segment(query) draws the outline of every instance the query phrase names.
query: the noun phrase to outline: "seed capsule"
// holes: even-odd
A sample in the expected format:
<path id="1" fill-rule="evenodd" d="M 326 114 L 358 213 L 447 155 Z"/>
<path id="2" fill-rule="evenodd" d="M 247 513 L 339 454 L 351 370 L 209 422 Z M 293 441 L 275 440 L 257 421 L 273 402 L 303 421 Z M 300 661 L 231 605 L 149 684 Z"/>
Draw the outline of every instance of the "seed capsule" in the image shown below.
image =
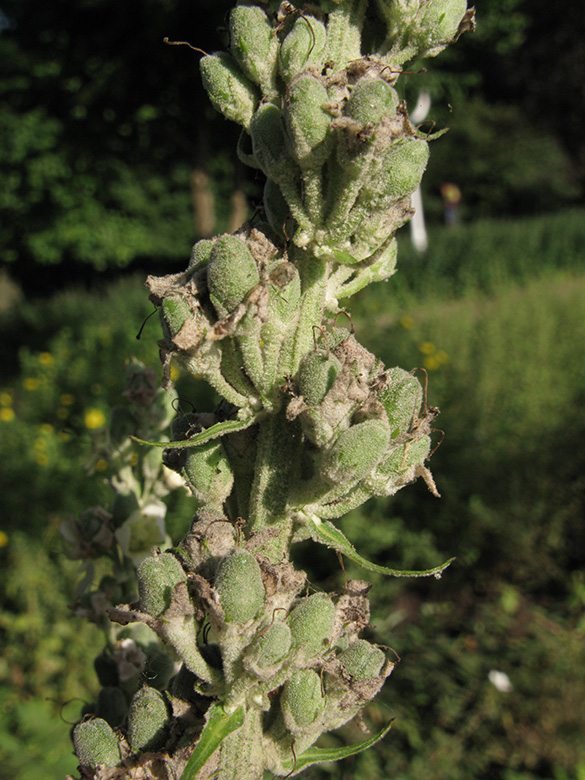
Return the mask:
<path id="1" fill-rule="evenodd" d="M 410 430 L 413 418 L 420 408 L 422 401 L 422 388 L 418 380 L 410 373 L 397 367 L 387 371 L 387 386 L 377 394 L 385 408 L 391 432 L 391 439 L 395 439 L 399 436 L 406 433 Z"/>
<path id="2" fill-rule="evenodd" d="M 399 101 L 397 92 L 382 79 L 362 78 L 355 86 L 345 107 L 344 114 L 349 117 L 364 125 L 368 123 L 379 124 L 383 116 L 391 117 L 395 115 Z"/>
<path id="3" fill-rule="evenodd" d="M 333 483 L 354 484 L 368 475 L 382 458 L 387 448 L 390 436 L 388 427 L 379 419 L 368 419 L 363 422 L 355 424 L 341 433 L 329 451 L 324 454 L 321 461 L 320 470 L 321 475 Z"/>
<path id="4" fill-rule="evenodd" d="M 347 674 L 351 675 L 354 679 L 361 680 L 374 678 L 378 676 L 385 661 L 385 657 L 383 651 L 364 640 L 359 639 L 354 642 L 344 651 L 340 655 L 338 659 Z"/>
<path id="5" fill-rule="evenodd" d="M 229 23 L 230 37 L 230 47 L 233 55 L 246 75 L 259 86 L 265 94 L 273 92 L 275 88 L 275 80 L 279 46 L 275 32 L 265 12 L 259 6 L 251 6 L 239 5 L 231 11 Z"/>
<path id="6" fill-rule="evenodd" d="M 207 92 L 214 107 L 228 119 L 234 121 L 248 129 L 259 98 L 257 89 L 254 85 L 242 72 L 235 61 L 229 54 L 221 52 L 201 57 L 200 64 L 203 85 Z"/>
<path id="7" fill-rule="evenodd" d="M 292 610 L 288 617 L 287 622 L 291 631 L 293 647 L 300 648 L 309 659 L 322 652 L 327 648 L 333 629 L 335 613 L 335 607 L 331 599 L 325 593 L 316 593 L 303 600 Z"/>
<path id="8" fill-rule="evenodd" d="M 162 694 L 154 688 L 146 686 L 135 694 L 131 702 L 128 715 L 128 736 L 130 744 L 135 751 L 152 750 L 157 750 L 164 744 L 166 736 L 166 730 L 168 722 L 168 711 L 166 702 Z"/>
<path id="9" fill-rule="evenodd" d="M 257 638 L 250 647 L 247 654 L 250 662 L 255 665 L 260 669 L 264 669 L 281 662 L 288 654 L 290 650 L 292 641 L 291 632 L 289 626 L 284 623 L 273 623 L 263 636 Z"/>
<path id="10" fill-rule="evenodd" d="M 171 339 L 178 334 L 186 321 L 193 318 L 193 313 L 185 297 L 178 295 L 172 295 L 164 299 L 161 308 L 163 326 L 163 330 L 167 332 Z"/>
<path id="11" fill-rule="evenodd" d="M 264 607 L 265 591 L 258 562 L 252 554 L 244 550 L 235 550 L 223 559 L 218 570 L 214 587 L 218 594 L 225 614 L 226 621 L 242 624 L 255 618 Z"/>
<path id="12" fill-rule="evenodd" d="M 439 51 L 457 35 L 459 26 L 467 9 L 467 0 L 428 0 L 420 26 L 426 38 L 425 47 L 431 55 L 435 54 L 434 47 L 440 47 Z"/>
<path id="13" fill-rule="evenodd" d="M 96 767 L 100 765 L 108 767 L 114 767 L 118 765 L 121 759 L 118 738 L 108 723 L 101 718 L 94 718 L 76 725 L 73 734 L 74 748 L 81 767 Z"/>
<path id="14" fill-rule="evenodd" d="M 192 249 L 188 268 L 193 271 L 207 264 L 214 242 L 209 239 L 203 239 L 195 243 Z"/>
<path id="15" fill-rule="evenodd" d="M 267 103 L 260 106 L 254 115 L 250 123 L 250 132 L 254 158 L 266 176 L 270 178 L 278 184 L 291 181 L 295 176 L 295 166 L 289 152 L 283 124 L 281 111 L 273 103 Z"/>
<path id="16" fill-rule="evenodd" d="M 325 142 L 329 132 L 332 116 L 322 107 L 328 100 L 328 92 L 318 78 L 312 75 L 304 75 L 295 80 L 290 86 L 286 109 L 287 124 L 295 156 L 303 168 L 320 166 L 324 161 L 329 151 Z"/>
<path id="17" fill-rule="evenodd" d="M 195 496 L 202 502 L 215 506 L 220 507 L 230 494 L 232 489 L 234 479 L 232 470 L 221 441 L 214 440 L 195 448 L 189 450 L 185 460 L 184 475 Z"/>
<path id="18" fill-rule="evenodd" d="M 280 45 L 279 66 L 280 73 L 285 83 L 290 83 L 294 77 L 307 68 L 309 64 L 321 64 L 326 37 L 326 30 L 324 24 L 315 18 L 303 16 L 297 18 L 291 30 Z"/>
<path id="19" fill-rule="evenodd" d="M 293 734 L 305 732 L 313 726 L 323 711 L 324 703 L 319 674 L 309 669 L 303 669 L 295 672 L 289 680 L 284 684 L 280 701 L 285 723 Z"/>
<path id="20" fill-rule="evenodd" d="M 186 581 L 186 575 L 178 560 L 170 553 L 162 553 L 145 559 L 140 565 L 137 572 L 139 589 L 140 605 L 142 610 L 153 617 L 159 617 L 170 605 L 173 588 L 179 583 Z"/>
<path id="21" fill-rule="evenodd" d="M 219 309 L 218 316 L 223 316 L 226 312 L 231 313 L 259 281 L 259 273 L 256 263 L 244 241 L 234 236 L 224 235 L 215 242 L 210 255 L 207 274 L 209 291 L 215 306 Z"/>
<path id="22" fill-rule="evenodd" d="M 300 365 L 297 380 L 299 391 L 308 405 L 312 407 L 318 406 L 323 400 L 333 385 L 342 368 L 339 360 L 332 353 L 328 355 L 320 350 L 314 350 L 305 355 Z"/>

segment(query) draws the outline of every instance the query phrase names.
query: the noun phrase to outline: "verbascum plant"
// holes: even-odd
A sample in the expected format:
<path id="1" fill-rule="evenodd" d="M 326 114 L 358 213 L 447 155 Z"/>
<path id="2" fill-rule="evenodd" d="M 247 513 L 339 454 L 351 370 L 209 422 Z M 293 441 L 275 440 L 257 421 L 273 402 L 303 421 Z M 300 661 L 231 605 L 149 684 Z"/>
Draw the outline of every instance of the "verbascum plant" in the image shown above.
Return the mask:
<path id="1" fill-rule="evenodd" d="M 368 583 L 350 579 L 338 593 L 312 592 L 304 572 L 295 570 L 289 558 L 292 544 L 311 538 L 373 571 L 396 576 L 439 576 L 448 564 L 420 572 L 394 570 L 365 560 L 332 521 L 374 496 L 388 496 L 420 477 L 438 495 L 428 464 L 435 408 L 428 408 L 420 382 L 411 371 L 386 366 L 359 343 L 343 302 L 370 283 L 390 278 L 396 263 L 395 231 L 412 217 L 411 197 L 427 165 L 429 138 L 414 128 L 394 86 L 408 60 L 436 55 L 474 23 L 464 0 L 326 0 L 306 7 L 284 2 L 272 13 L 265 2 L 240 4 L 230 13 L 230 50 L 201 57 L 201 76 L 214 106 L 243 129 L 237 151 L 241 160 L 266 175 L 262 217 L 231 234 L 197 242 L 185 272 L 146 280 L 151 299 L 159 311 L 163 334 L 160 344 L 165 388 L 171 387 L 170 361 L 210 384 L 222 399 L 214 412 L 184 414 L 173 421 L 170 441 L 128 430 L 146 449 L 145 459 L 164 448 L 163 461 L 182 478 L 194 497 L 194 517 L 189 533 L 175 548 L 157 541 L 150 555 L 134 559 L 137 582 L 132 596 L 107 608 L 115 633 L 99 668 L 110 709 L 95 707 L 73 731 L 82 777 L 259 780 L 266 774 L 289 778 L 312 764 L 350 756 L 377 742 L 389 727 L 357 744 L 337 751 L 314 746 L 319 736 L 348 722 L 376 695 L 395 665 L 381 648 L 359 637 L 369 621 Z M 174 665 L 172 677 L 142 675 L 143 685 L 129 683 L 118 655 L 125 640 L 145 654 L 144 630 L 160 642 L 158 668 L 165 648 Z M 121 522 L 95 513 L 82 529 L 69 527 L 100 553 L 128 521 L 128 509 Z M 111 578 L 114 593 L 133 592 L 116 584 L 116 576 L 129 583 L 130 573 L 119 565 Z M 126 484 L 137 508 L 144 496 L 127 474 Z"/>

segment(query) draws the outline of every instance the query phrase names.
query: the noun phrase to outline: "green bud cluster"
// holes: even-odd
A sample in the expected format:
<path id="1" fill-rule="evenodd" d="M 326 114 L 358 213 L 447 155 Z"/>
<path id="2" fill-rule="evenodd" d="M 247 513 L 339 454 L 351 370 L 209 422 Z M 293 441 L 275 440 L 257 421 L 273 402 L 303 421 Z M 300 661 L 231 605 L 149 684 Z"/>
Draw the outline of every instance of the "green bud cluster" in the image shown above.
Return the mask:
<path id="1" fill-rule="evenodd" d="M 300 365 L 287 410 L 288 419 L 299 419 L 307 441 L 306 462 L 311 462 L 308 480 L 300 482 L 293 498 L 294 505 L 322 518 L 335 518 L 358 506 L 370 497 L 391 495 L 419 476 L 423 476 L 433 491 L 434 484 L 424 463 L 430 451 L 431 422 L 439 411 L 422 408 L 423 394 L 421 385 L 414 375 L 397 367 L 387 370 L 346 331 L 337 328 L 331 335 L 333 340 L 345 333 L 337 345 L 328 352 L 318 348 L 306 355 Z"/>
<path id="2" fill-rule="evenodd" d="M 428 158 L 427 144 L 411 125 L 393 86 L 405 62 L 415 57 L 435 56 L 464 30 L 473 28 L 473 13 L 467 10 L 466 0 L 379 0 L 372 12 L 380 15 L 387 34 L 377 50 L 367 57 L 361 57 L 361 29 L 364 9 L 350 11 L 352 24 L 348 30 L 346 6 L 352 5 L 346 0 L 327 17 L 316 11 L 297 12 L 286 2 L 274 18 L 258 6 L 237 6 L 230 15 L 230 56 L 222 53 L 205 56 L 201 61 L 202 79 L 216 108 L 243 127 L 253 151 L 241 155 L 245 162 L 261 169 L 268 179 L 265 197 L 266 215 L 276 235 L 284 236 L 283 201 L 294 220 L 293 240 L 296 245 L 335 262 L 343 252 L 355 263 L 371 265 L 396 231 L 411 215 L 410 196 L 419 183 Z M 379 271 L 379 278 L 387 278 L 392 267 Z"/>

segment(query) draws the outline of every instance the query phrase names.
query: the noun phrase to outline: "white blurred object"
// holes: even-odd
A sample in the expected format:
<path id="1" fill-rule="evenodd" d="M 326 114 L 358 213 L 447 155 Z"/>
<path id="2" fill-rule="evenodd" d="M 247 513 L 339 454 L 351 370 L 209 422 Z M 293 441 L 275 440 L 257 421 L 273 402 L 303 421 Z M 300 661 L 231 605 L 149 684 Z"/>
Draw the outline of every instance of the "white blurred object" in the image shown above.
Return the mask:
<path id="1" fill-rule="evenodd" d="M 415 212 L 410 224 L 411 232 L 411 240 L 416 250 L 422 253 L 428 248 L 428 239 L 425 224 L 421 190 L 419 185 L 412 195 L 412 206 Z M 410 115 L 410 119 L 413 125 L 419 124 L 426 118 L 431 106 L 431 98 L 428 92 L 424 91 L 419 93 L 417 105 Z"/>
<path id="2" fill-rule="evenodd" d="M 507 674 L 503 672 L 495 670 L 491 670 L 488 675 L 488 679 L 494 686 L 497 690 L 503 693 L 507 693 L 511 692 L 513 686 Z"/>

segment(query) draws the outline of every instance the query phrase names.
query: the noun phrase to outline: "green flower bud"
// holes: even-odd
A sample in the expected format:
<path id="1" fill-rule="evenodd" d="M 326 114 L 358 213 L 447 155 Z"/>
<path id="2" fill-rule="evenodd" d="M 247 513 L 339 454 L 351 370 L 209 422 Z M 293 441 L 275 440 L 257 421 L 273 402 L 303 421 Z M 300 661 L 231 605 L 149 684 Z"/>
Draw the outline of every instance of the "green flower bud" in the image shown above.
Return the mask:
<path id="1" fill-rule="evenodd" d="M 173 588 L 180 582 L 185 582 L 187 578 L 185 573 L 178 560 L 170 553 L 162 553 L 155 556 L 146 558 L 140 565 L 137 572 L 139 589 L 140 606 L 143 611 L 154 617 L 161 615 L 170 605 Z"/>
<path id="2" fill-rule="evenodd" d="M 340 655 L 338 659 L 346 672 L 355 679 L 360 680 L 369 679 L 378 677 L 383 665 L 386 660 L 383 651 L 364 640 L 359 639 L 354 642 L 344 651 Z"/>
<path id="3" fill-rule="evenodd" d="M 289 626 L 284 623 L 277 622 L 272 624 L 264 634 L 256 638 L 247 651 L 246 666 L 256 666 L 261 670 L 265 669 L 279 663 L 284 660 L 290 651 L 292 639 Z"/>
<path id="4" fill-rule="evenodd" d="M 409 432 L 413 418 L 420 408 L 422 401 L 422 388 L 417 378 L 410 373 L 397 367 L 386 371 L 387 386 L 378 393 L 378 398 L 384 405 L 390 426 L 391 440 Z"/>
<path id="5" fill-rule="evenodd" d="M 225 614 L 226 621 L 242 624 L 257 617 L 264 606 L 265 598 L 265 591 L 258 562 L 252 554 L 244 550 L 236 549 L 222 560 L 218 570 L 214 587 L 219 595 L 220 601 Z"/>
<path id="6" fill-rule="evenodd" d="M 203 56 L 200 61 L 200 68 L 204 87 L 208 93 L 214 107 L 228 119 L 234 121 L 248 129 L 259 97 L 256 87 L 242 72 L 231 56 L 223 52 Z"/>
<path id="7" fill-rule="evenodd" d="M 421 33 L 425 36 L 424 45 L 428 57 L 439 53 L 450 42 L 454 39 L 458 32 L 459 26 L 467 10 L 467 0 L 428 0 L 420 25 Z"/>
<path id="8" fill-rule="evenodd" d="M 166 737 L 166 730 L 169 718 L 167 704 L 162 694 L 154 688 L 145 686 L 135 694 L 130 704 L 128 715 L 128 737 L 130 744 L 135 751 L 152 750 L 157 750 L 164 744 Z"/>
<path id="9" fill-rule="evenodd" d="M 230 47 L 233 55 L 246 75 L 259 86 L 265 94 L 273 92 L 275 88 L 276 69 L 279 46 L 275 31 L 266 14 L 259 6 L 251 6 L 239 5 L 231 11 L 229 23 L 230 37 Z"/>
<path id="10" fill-rule="evenodd" d="M 73 734 L 74 749 L 81 766 L 86 768 L 99 766 L 114 767 L 118 765 L 121 759 L 118 738 L 108 723 L 103 718 L 95 718 L 76 724 Z"/>
<path id="11" fill-rule="evenodd" d="M 207 275 L 209 292 L 220 316 L 232 312 L 259 281 L 259 273 L 256 263 L 244 241 L 234 236 L 224 235 L 215 242 L 210 255 Z"/>
<path id="12" fill-rule="evenodd" d="M 313 350 L 305 355 L 300 365 L 297 380 L 299 391 L 308 405 L 314 407 L 320 404 L 333 385 L 342 368 L 340 362 L 331 352 L 328 356 L 323 350 Z"/>
<path id="13" fill-rule="evenodd" d="M 350 485 L 361 480 L 371 472 L 382 458 L 387 448 L 390 436 L 388 427 L 379 419 L 369 419 L 353 425 L 341 433 L 329 451 L 325 452 L 322 457 L 320 467 L 320 474 L 333 483 L 345 484 Z"/>
<path id="14" fill-rule="evenodd" d="M 295 80 L 290 87 L 286 108 L 286 115 L 289 132 L 292 141 L 295 157 L 304 168 L 319 166 L 323 163 L 327 155 L 328 151 L 325 141 L 329 133 L 332 116 L 322 107 L 328 100 L 328 92 L 317 77 L 310 75 L 305 75 Z"/>
<path id="15" fill-rule="evenodd" d="M 163 328 L 171 339 L 177 335 L 186 321 L 193 318 L 193 312 L 188 302 L 184 296 L 178 295 L 172 295 L 164 299 L 162 303 L 161 309 Z"/>
<path id="16" fill-rule="evenodd" d="M 283 125 L 281 112 L 273 103 L 265 103 L 259 107 L 252 119 L 250 125 L 250 132 L 254 157 L 265 175 L 277 183 L 290 182 L 295 176 L 295 167 L 288 151 L 288 147 Z"/>
<path id="17" fill-rule="evenodd" d="M 399 100 L 397 92 L 382 79 L 362 78 L 353 88 L 349 99 L 345 107 L 345 115 L 364 125 L 368 123 L 378 125 L 384 115 L 391 117 L 395 115 Z"/>
<path id="18" fill-rule="evenodd" d="M 195 270 L 207 264 L 209 260 L 210 255 L 214 242 L 210 239 L 203 239 L 195 243 L 192 249 L 188 268 L 191 270 Z"/>
<path id="19" fill-rule="evenodd" d="M 286 726 L 293 734 L 305 732 L 313 726 L 323 711 L 324 703 L 322 692 L 321 679 L 317 673 L 309 669 L 303 669 L 295 672 L 290 679 L 285 682 L 280 699 L 281 706 Z"/>
<path id="20" fill-rule="evenodd" d="M 308 658 L 313 657 L 327 649 L 333 629 L 335 614 L 335 606 L 327 594 L 321 593 L 316 593 L 302 600 L 292 611 L 286 620 L 291 631 L 293 647 L 301 649 Z"/>
<path id="21" fill-rule="evenodd" d="M 285 83 L 290 83 L 295 76 L 304 70 L 311 64 L 320 66 L 326 39 L 326 30 L 324 24 L 315 18 L 304 16 L 297 18 L 291 30 L 281 44 L 279 56 L 279 69 Z"/>
<path id="22" fill-rule="evenodd" d="M 120 726 L 125 718 L 128 710 L 128 706 L 125 695 L 121 688 L 108 686 L 101 689 L 99 692 L 96 705 L 96 715 L 105 720 L 110 726 L 115 727 Z"/>
<path id="23" fill-rule="evenodd" d="M 194 494 L 199 501 L 216 506 L 220 506 L 230 494 L 233 486 L 233 473 L 221 440 L 214 440 L 195 448 L 189 449 L 186 458 L 183 474 Z"/>

